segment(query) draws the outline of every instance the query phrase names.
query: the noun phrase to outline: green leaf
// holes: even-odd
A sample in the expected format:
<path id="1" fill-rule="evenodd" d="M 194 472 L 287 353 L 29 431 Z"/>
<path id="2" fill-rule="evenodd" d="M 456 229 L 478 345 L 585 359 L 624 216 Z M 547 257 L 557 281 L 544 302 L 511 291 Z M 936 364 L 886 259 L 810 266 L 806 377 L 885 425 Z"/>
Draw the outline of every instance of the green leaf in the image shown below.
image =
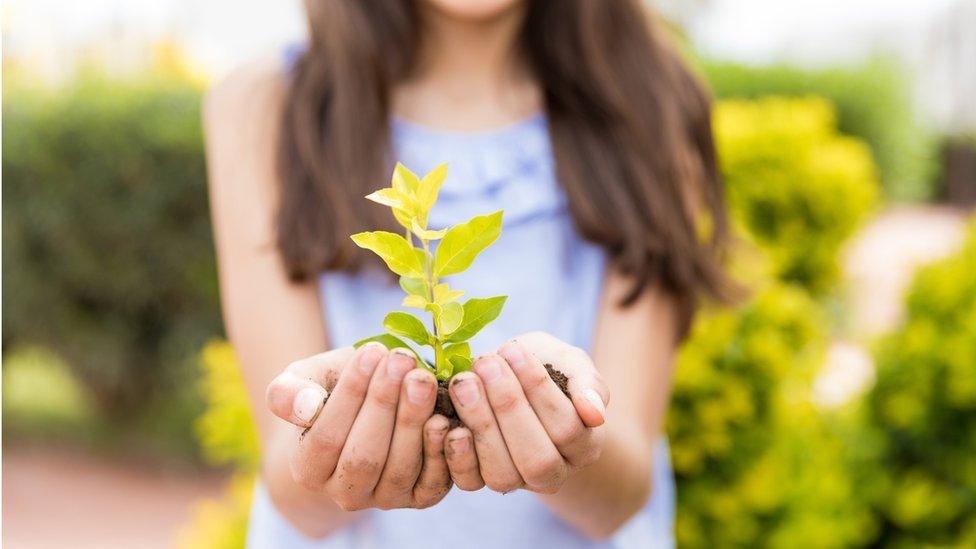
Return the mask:
<path id="1" fill-rule="evenodd" d="M 420 186 L 420 180 L 417 175 L 397 161 L 392 178 L 391 184 L 394 189 L 409 195 L 414 195 Z"/>
<path id="2" fill-rule="evenodd" d="M 462 272 L 470 266 L 478 254 L 494 242 L 500 236 L 502 221 L 502 210 L 492 214 L 481 216 L 477 216 L 465 223 L 456 225 L 449 230 L 437 248 L 434 266 L 434 274 L 439 277 Z"/>
<path id="3" fill-rule="evenodd" d="M 473 298 L 466 301 L 463 306 L 463 319 L 455 331 L 442 333 L 441 337 L 447 336 L 445 341 L 456 342 L 469 340 L 489 323 L 498 317 L 507 299 L 506 295 L 487 298 Z"/>
<path id="4" fill-rule="evenodd" d="M 430 368 L 426 361 L 422 359 L 418 353 L 404 341 L 392 335 L 384 333 L 359 340 L 353 344 L 353 348 L 358 348 L 367 343 L 374 341 L 381 343 L 389 350 L 396 348 L 403 348 L 413 353 L 418 365 Z"/>
<path id="5" fill-rule="evenodd" d="M 433 240 L 438 240 L 444 237 L 447 232 L 447 229 L 437 230 L 430 230 L 422 228 L 418 223 L 416 219 L 412 219 L 411 231 L 419 238 L 430 241 Z"/>
<path id="6" fill-rule="evenodd" d="M 413 295 L 408 295 L 402 300 L 401 305 L 407 307 L 425 310 L 427 308 L 428 302 L 425 297 Z"/>
<path id="7" fill-rule="evenodd" d="M 419 278 L 401 276 L 399 280 L 400 286 L 407 295 L 426 297 L 426 286 L 423 280 Z"/>
<path id="8" fill-rule="evenodd" d="M 470 370 L 472 366 L 473 362 L 472 358 L 461 356 L 451 356 L 448 360 L 452 366 L 452 375 Z"/>
<path id="9" fill-rule="evenodd" d="M 435 303 L 444 303 L 449 301 L 453 301 L 461 297 L 465 292 L 461 290 L 450 290 L 448 283 L 438 283 L 433 289 L 433 297 Z"/>
<path id="10" fill-rule="evenodd" d="M 379 256 L 386 264 L 390 270 L 399 275 L 417 278 L 423 278 L 424 274 L 423 262 L 419 259 L 423 256 L 423 250 L 418 254 L 416 249 L 401 235 L 384 231 L 356 233 L 350 237 L 359 247 L 371 250 Z"/>
<path id="11" fill-rule="evenodd" d="M 434 321 L 440 335 L 448 334 L 456 330 L 462 321 L 463 313 L 463 308 L 458 302 L 448 302 L 443 304 L 435 303 L 429 303 L 426 308 L 433 313 Z"/>
<path id="12" fill-rule="evenodd" d="M 467 343 L 456 343 L 458 344 L 449 345 L 444 348 L 443 353 L 444 360 L 448 361 L 452 367 L 452 374 L 456 374 L 460 372 L 470 370 L 472 363 L 470 345 Z"/>
<path id="13" fill-rule="evenodd" d="M 427 345 L 432 343 L 432 337 L 428 332 L 422 321 L 407 313 L 401 312 L 391 312 L 384 317 L 383 326 L 389 331 L 400 336 L 406 337 L 422 345 Z"/>
<path id="14" fill-rule="evenodd" d="M 414 194 L 416 201 L 418 217 L 422 218 L 425 226 L 428 213 L 435 203 L 438 197 L 439 191 L 445 180 L 447 175 L 447 164 L 445 163 L 440 165 L 424 176 L 418 188 Z"/>

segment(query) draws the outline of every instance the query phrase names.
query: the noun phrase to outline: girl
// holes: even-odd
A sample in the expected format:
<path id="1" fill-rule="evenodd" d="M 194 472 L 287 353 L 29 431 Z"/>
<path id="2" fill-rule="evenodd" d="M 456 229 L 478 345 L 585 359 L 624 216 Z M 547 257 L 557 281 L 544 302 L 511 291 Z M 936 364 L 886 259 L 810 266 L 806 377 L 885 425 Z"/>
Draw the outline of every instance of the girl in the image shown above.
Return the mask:
<path id="1" fill-rule="evenodd" d="M 728 290 L 718 259 L 727 232 L 722 193 L 717 177 L 707 96 L 635 0 L 307 0 L 310 40 L 292 56 L 242 68 L 207 93 L 205 119 L 212 205 L 227 330 L 240 358 L 259 426 L 264 455 L 247 536 L 252 547 L 647 547 L 672 545 L 673 487 L 661 424 L 668 405 L 672 356 L 701 298 L 722 298 Z M 509 295 L 504 313 L 471 343 L 484 356 L 451 383 L 450 394 L 464 425 L 453 428 L 433 411 L 436 381 L 407 354 L 372 344 L 353 351 L 350 343 L 381 331 L 382 316 L 399 306 L 401 290 L 349 241 L 349 234 L 392 224 L 390 212 L 361 198 L 386 183 L 396 159 L 421 173 L 449 161 L 449 176 L 429 221 L 432 229 L 504 208 L 503 237 L 451 284 L 474 296 Z M 546 361 L 570 376 L 571 400 L 565 398 L 542 368 Z"/>

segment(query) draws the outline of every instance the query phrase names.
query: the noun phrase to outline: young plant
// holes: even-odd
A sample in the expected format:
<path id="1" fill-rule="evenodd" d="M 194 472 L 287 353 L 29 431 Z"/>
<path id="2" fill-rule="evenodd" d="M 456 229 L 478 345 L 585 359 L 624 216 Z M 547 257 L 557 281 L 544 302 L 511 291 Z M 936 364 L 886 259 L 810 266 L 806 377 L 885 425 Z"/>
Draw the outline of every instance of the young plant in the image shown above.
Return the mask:
<path id="1" fill-rule="evenodd" d="M 370 341 L 378 341 L 390 349 L 398 347 L 409 349 L 417 356 L 418 363 L 431 369 L 442 382 L 455 374 L 470 369 L 472 364 L 471 350 L 468 341 L 500 314 L 507 297 L 472 298 L 462 303 L 458 300 L 465 292 L 451 288 L 441 278 L 465 271 L 479 254 L 500 236 L 503 211 L 475 217 L 466 222 L 441 230 L 427 229 L 428 214 L 438 198 L 439 191 L 447 175 L 447 165 L 443 163 L 421 178 L 398 162 L 393 173 L 391 187 L 378 190 L 365 198 L 391 208 L 396 221 L 405 229 L 403 235 L 385 231 L 362 232 L 351 236 L 356 245 L 376 253 L 399 278 L 400 285 L 406 294 L 402 306 L 429 312 L 431 316 L 431 329 L 415 316 L 404 312 L 391 312 L 384 317 L 383 326 L 388 332 L 356 342 L 356 347 Z M 434 365 L 426 361 L 400 337 L 433 348 Z"/>

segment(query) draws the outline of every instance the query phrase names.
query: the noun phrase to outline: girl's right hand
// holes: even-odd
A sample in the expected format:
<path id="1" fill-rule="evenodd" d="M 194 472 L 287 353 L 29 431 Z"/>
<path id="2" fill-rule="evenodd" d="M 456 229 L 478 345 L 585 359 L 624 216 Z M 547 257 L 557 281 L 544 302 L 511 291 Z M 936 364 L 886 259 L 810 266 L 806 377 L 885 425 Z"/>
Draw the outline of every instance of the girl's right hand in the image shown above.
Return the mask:
<path id="1" fill-rule="evenodd" d="M 384 346 L 374 341 L 354 350 L 348 347 L 324 353 L 293 363 L 268 386 L 267 404 L 275 415 L 306 431 L 295 436 L 290 459 L 292 477 L 297 484 L 309 490 L 326 493 L 343 510 L 410 508 L 426 508 L 439 502 L 448 492 L 452 483 L 444 456 L 444 440 L 448 427 L 448 420 L 440 415 L 431 416 L 435 404 L 437 385 L 435 377 L 425 369 L 416 367 L 413 355 L 399 348 L 388 352 Z"/>

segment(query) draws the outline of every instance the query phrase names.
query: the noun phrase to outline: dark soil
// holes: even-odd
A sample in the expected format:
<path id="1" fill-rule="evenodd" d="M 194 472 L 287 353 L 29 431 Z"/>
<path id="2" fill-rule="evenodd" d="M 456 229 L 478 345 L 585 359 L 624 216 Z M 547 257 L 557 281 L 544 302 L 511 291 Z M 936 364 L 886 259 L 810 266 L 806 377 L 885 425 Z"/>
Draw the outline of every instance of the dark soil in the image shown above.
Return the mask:
<path id="1" fill-rule="evenodd" d="M 463 424 L 457 414 L 450 397 L 449 392 L 449 380 L 445 381 L 439 381 L 436 401 L 433 413 L 445 416 L 449 421 L 451 429 Z M 546 371 L 566 397 L 570 399 L 570 394 L 568 390 L 568 377 L 550 364 L 545 364 Z"/>
<path id="2" fill-rule="evenodd" d="M 556 369 L 550 364 L 546 363 L 544 365 L 549 375 L 567 398 L 571 398 L 568 388 L 568 377 L 560 371 Z"/>

